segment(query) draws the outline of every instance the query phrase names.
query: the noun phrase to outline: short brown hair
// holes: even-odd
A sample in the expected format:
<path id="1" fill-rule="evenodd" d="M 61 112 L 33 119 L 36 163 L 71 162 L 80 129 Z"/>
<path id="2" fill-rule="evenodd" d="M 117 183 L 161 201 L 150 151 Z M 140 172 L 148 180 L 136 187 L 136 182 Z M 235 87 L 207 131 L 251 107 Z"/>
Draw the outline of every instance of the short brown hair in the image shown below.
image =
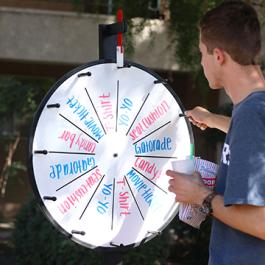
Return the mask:
<path id="1" fill-rule="evenodd" d="M 212 54 L 214 48 L 221 48 L 229 54 L 234 61 L 242 65 L 258 64 L 261 48 L 261 35 L 260 24 L 255 9 L 249 5 L 241 1 L 227 1 L 207 12 L 202 18 L 199 25 L 201 36 L 201 41 L 206 45 L 208 53 Z"/>

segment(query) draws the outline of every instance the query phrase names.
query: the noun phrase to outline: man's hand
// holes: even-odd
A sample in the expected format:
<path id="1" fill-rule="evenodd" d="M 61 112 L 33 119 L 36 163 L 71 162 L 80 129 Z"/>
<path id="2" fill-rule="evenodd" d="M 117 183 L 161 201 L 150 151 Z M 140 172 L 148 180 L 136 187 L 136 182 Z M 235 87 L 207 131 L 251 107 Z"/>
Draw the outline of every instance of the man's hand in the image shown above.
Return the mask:
<path id="1" fill-rule="evenodd" d="M 192 124 L 198 127 L 202 130 L 204 130 L 208 127 L 211 127 L 209 123 L 210 123 L 210 117 L 212 114 L 212 113 L 208 111 L 208 110 L 198 106 L 193 109 L 185 112 L 185 114 L 189 119 Z"/>
<path id="2" fill-rule="evenodd" d="M 201 205 L 206 196 L 212 192 L 208 187 L 206 187 L 199 173 L 194 171 L 193 175 L 188 175 L 174 171 L 170 170 L 166 170 L 166 175 L 170 176 L 171 178 L 169 181 L 169 186 L 168 190 L 171 192 L 175 193 L 177 202 L 181 202 Z"/>
<path id="3" fill-rule="evenodd" d="M 198 127 L 202 130 L 204 130 L 208 127 L 211 128 L 215 128 L 227 133 L 228 130 L 230 125 L 230 117 L 228 117 L 210 112 L 206 109 L 198 106 L 194 108 L 194 109 L 186 111 L 185 114 L 189 119 L 192 124 Z"/>

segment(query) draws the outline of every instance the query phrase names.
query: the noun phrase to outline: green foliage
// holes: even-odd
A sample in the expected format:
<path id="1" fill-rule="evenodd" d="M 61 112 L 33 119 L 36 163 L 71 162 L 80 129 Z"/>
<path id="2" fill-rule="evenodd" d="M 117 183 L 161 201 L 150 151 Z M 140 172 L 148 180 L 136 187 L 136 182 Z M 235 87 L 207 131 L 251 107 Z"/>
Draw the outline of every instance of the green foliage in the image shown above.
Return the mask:
<path id="1" fill-rule="evenodd" d="M 71 4 L 80 5 L 82 2 L 82 0 L 69 0 L 69 2 L 73 3 Z"/>
<path id="2" fill-rule="evenodd" d="M 198 28 L 198 24 L 201 17 L 208 10 L 221 3 L 225 0 L 204 0 L 200 1 L 194 0 L 171 0 L 169 5 L 170 13 L 170 22 L 169 20 L 170 28 L 171 38 L 175 45 L 175 57 L 180 66 L 184 69 L 193 71 L 198 69 L 200 60 L 198 49 L 199 32 Z M 258 12 L 261 23 L 264 28 L 265 0 L 258 1 L 250 0 L 245 0 L 248 4 L 252 4 L 254 8 L 256 8 Z"/>
<path id="3" fill-rule="evenodd" d="M 32 115 L 34 111 L 36 111 L 38 105 L 50 86 L 52 85 L 53 80 L 45 78 L 19 77 L 7 76 L 0 76 L 0 119 L 1 123 L 11 120 L 11 121 L 18 120 L 20 124 L 26 121 L 27 118 Z"/>
<path id="4" fill-rule="evenodd" d="M 150 14 L 149 5 L 150 1 L 148 0 L 125 0 L 127 1 L 121 0 L 114 0 L 113 3 L 113 10 L 115 15 L 117 11 L 120 7 L 122 9 L 124 13 L 124 17 L 127 19 L 136 18 L 134 17 L 148 18 L 149 14 Z"/>
<path id="5" fill-rule="evenodd" d="M 82 265 L 95 265 L 99 264 L 97 260 L 97 254 L 83 247 L 79 247 L 71 241 L 64 238 L 44 217 L 40 210 L 36 205 L 36 203 L 32 201 L 23 208 L 16 220 L 13 237 L 15 248 L 17 264 L 24 265 L 53 265 L 62 264 L 73 265 L 77 264 Z"/>
<path id="6" fill-rule="evenodd" d="M 204 265 L 208 264 L 208 249 L 210 234 L 211 220 L 209 219 L 202 224 L 200 230 L 193 228 L 188 225 L 184 223 L 175 221 L 176 222 L 171 223 L 171 232 L 175 235 L 175 240 L 172 245 L 170 249 L 170 254 L 169 259 L 172 263 L 177 262 L 177 264 L 186 265 Z"/>
<path id="7" fill-rule="evenodd" d="M 27 169 L 25 165 L 20 161 L 13 161 L 12 165 L 9 169 L 8 175 L 9 173 L 10 177 L 14 177 L 18 175 L 18 173 L 22 172 L 26 172 Z"/>
<path id="8" fill-rule="evenodd" d="M 169 6 L 170 10 L 170 30 L 173 41 L 175 45 L 175 57 L 179 65 L 183 68 L 189 70 L 195 70 L 199 67 L 200 59 L 198 49 L 199 34 L 198 25 L 200 19 L 203 14 L 209 9 L 223 1 L 219 0 L 204 0 L 200 1 L 194 0 L 179 0 L 177 1 L 171 1 Z"/>
<path id="9" fill-rule="evenodd" d="M 10 160 L 7 167 L 0 168 L 1 176 L 2 179 L 6 179 L 3 183 L 9 179 L 18 182 L 22 179 L 17 176 L 26 171 L 26 166 L 20 161 L 14 161 L 15 148 L 18 146 L 14 143 L 19 140 L 18 136 L 28 136 L 31 121 L 32 117 L 44 95 L 47 92 L 53 81 L 52 79 L 42 78 L 23 77 L 5 76 L 0 76 L 0 134 L 1 142 L 3 145 L 2 149 L 3 153 L 2 152 L 3 157 L 8 155 Z M 3 184 L 2 190 L 6 190 L 3 187 L 7 184 Z M 16 146 L 13 151 L 13 146 Z M 6 161 L 3 163 L 7 163 L 7 159 Z M 9 164 L 11 160 L 11 166 Z M 1 193 L 5 195 L 5 192 Z"/>

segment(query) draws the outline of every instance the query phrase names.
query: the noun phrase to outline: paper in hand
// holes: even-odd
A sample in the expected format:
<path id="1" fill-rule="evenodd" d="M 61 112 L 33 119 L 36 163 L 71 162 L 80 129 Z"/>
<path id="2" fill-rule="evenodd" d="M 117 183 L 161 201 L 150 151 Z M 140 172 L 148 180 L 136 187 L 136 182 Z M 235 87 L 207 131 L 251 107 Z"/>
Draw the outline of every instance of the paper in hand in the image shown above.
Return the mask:
<path id="1" fill-rule="evenodd" d="M 180 163 L 183 168 L 182 173 L 191 174 L 195 171 L 200 173 L 204 182 L 209 188 L 213 189 L 215 184 L 216 177 L 218 165 L 209 161 L 198 158 L 193 159 L 178 161 L 173 161 L 179 163 L 178 165 L 172 163 L 173 169 L 178 171 L 179 167 L 181 170 Z M 184 203 L 180 203 L 179 208 L 179 219 L 184 222 L 196 228 L 199 228 L 202 222 L 206 219 L 206 215 L 200 211 L 200 206 L 198 205 Z"/>

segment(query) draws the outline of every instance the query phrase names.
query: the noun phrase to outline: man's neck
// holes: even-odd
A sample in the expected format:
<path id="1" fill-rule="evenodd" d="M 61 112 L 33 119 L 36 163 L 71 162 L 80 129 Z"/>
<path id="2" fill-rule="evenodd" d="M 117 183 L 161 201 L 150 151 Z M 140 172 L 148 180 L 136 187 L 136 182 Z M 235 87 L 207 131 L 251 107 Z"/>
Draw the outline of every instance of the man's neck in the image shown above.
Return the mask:
<path id="1" fill-rule="evenodd" d="M 246 66 L 240 66 L 237 64 L 231 65 L 230 69 L 226 70 L 230 72 L 226 74 L 227 77 L 224 81 L 224 87 L 226 92 L 231 99 L 233 104 L 237 104 L 243 100 L 249 95 L 254 92 L 259 91 L 265 91 L 265 80 L 261 70 L 259 66 L 254 65 Z"/>

